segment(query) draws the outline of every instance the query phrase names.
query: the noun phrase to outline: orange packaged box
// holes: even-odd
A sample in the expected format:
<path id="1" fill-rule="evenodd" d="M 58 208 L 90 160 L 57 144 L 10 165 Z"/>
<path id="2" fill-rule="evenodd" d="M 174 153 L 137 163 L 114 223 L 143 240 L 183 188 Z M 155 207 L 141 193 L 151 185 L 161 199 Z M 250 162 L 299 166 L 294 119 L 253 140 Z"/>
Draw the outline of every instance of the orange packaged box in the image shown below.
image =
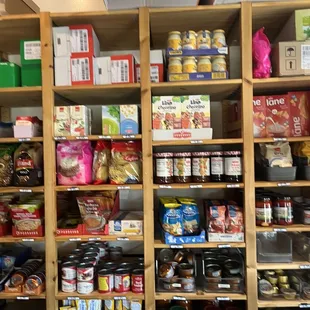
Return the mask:
<path id="1" fill-rule="evenodd" d="M 266 97 L 266 127 L 267 137 L 290 137 L 290 104 L 287 95 L 278 95 L 276 96 L 270 96 Z"/>
<path id="2" fill-rule="evenodd" d="M 291 124 L 291 136 L 296 137 L 305 136 L 309 136 L 310 129 L 309 122 L 310 97 L 310 92 L 292 92 L 288 94 L 290 106 Z"/>
<path id="3" fill-rule="evenodd" d="M 257 138 L 262 138 L 266 137 L 266 100 L 265 96 L 256 96 L 254 97 L 253 98 L 253 125 L 254 137 Z"/>

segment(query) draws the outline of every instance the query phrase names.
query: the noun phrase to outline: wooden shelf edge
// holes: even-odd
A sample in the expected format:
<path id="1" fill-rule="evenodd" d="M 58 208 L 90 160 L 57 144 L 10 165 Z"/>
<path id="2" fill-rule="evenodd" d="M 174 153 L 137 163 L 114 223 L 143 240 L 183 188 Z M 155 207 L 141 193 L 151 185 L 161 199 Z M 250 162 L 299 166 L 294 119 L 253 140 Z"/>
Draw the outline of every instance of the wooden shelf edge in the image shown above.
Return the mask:
<path id="1" fill-rule="evenodd" d="M 119 293 L 115 292 L 106 294 L 102 294 L 97 291 L 95 291 L 91 293 L 86 295 L 77 293 L 77 292 L 70 293 L 58 292 L 55 296 L 57 300 L 61 300 L 70 299 L 76 297 L 79 299 L 102 299 L 100 300 L 116 299 L 119 297 L 125 297 L 128 299 L 133 299 L 144 300 L 145 297 L 144 294 L 135 294 L 131 292 L 125 293 Z"/>
<path id="2" fill-rule="evenodd" d="M 24 138 L 19 138 L 9 137 L 7 138 L 0 138 L 0 143 L 14 143 L 31 142 L 43 142 L 43 137 Z"/>
<path id="3" fill-rule="evenodd" d="M 0 193 L 19 193 L 17 192 L 24 193 L 30 193 L 32 192 L 37 193 L 44 192 L 44 186 L 30 187 L 16 187 L 12 186 L 10 187 L 0 187 Z"/>
<path id="4" fill-rule="evenodd" d="M 153 184 L 153 189 L 157 190 L 158 189 L 194 189 L 192 188 L 201 189 L 215 189 L 220 188 L 218 189 L 231 188 L 242 188 L 244 187 L 244 183 L 220 183 L 222 182 L 216 183 L 211 182 L 209 183 L 203 183 L 199 184 L 193 183 L 180 184 L 176 183 L 170 184 L 163 184 L 161 185 L 157 184 Z"/>
<path id="5" fill-rule="evenodd" d="M 12 243 L 29 242 L 43 242 L 45 241 L 45 237 L 33 237 L 29 236 L 25 237 L 20 237 L 6 236 L 2 236 L 4 237 L 0 237 L 0 244 L 3 243 Z"/>
<path id="6" fill-rule="evenodd" d="M 142 190 L 144 185 L 140 184 L 130 184 L 118 185 L 106 184 L 104 185 L 84 185 L 68 186 L 64 186 L 58 185 L 60 186 L 55 186 L 55 190 L 58 192 L 67 191 L 96 191 L 115 190 Z"/>
<path id="7" fill-rule="evenodd" d="M 11 15 L 4 15 L 0 16 L 0 21 L 20 20 L 31 19 L 37 19 L 39 22 L 40 16 L 40 14 L 15 14 Z"/>
<path id="8" fill-rule="evenodd" d="M 285 226 L 275 225 L 270 227 L 266 227 L 256 226 L 256 232 L 274 232 L 282 230 L 285 231 L 285 230 L 289 232 L 310 232 L 310 225 L 296 224 L 295 225 Z"/>
<path id="9" fill-rule="evenodd" d="M 245 294 L 224 293 L 209 293 L 202 291 L 192 292 L 194 293 L 174 292 L 169 293 L 163 292 L 156 292 L 155 294 L 155 298 L 156 300 L 160 300 L 165 299 L 172 300 L 176 297 L 183 297 L 187 299 L 188 300 L 215 300 L 222 297 L 225 298 L 229 297 L 228 298 L 232 300 L 247 300 L 247 295 Z"/>
<path id="10" fill-rule="evenodd" d="M 206 139 L 198 140 L 200 139 L 194 140 L 188 140 L 168 141 L 153 141 L 153 146 L 176 146 L 181 145 L 179 146 L 186 145 L 205 145 L 224 144 L 242 144 L 244 139 L 240 138 L 236 138 L 232 139 L 226 138 L 228 139 Z"/>
<path id="11" fill-rule="evenodd" d="M 140 83 L 130 83 L 126 84 L 117 84 L 97 85 L 85 85 L 65 86 L 53 86 L 53 91 L 57 93 L 62 91 L 66 91 L 79 90 L 81 91 L 86 90 L 108 90 L 127 89 L 139 89 L 140 87 Z"/>
<path id="12" fill-rule="evenodd" d="M 257 270 L 273 270 L 278 269 L 289 270 L 306 269 L 310 269 L 310 262 L 306 261 L 294 261 L 291 263 L 257 263 Z M 305 266 L 306 266 L 306 268 L 302 267 Z"/>
<path id="13" fill-rule="evenodd" d="M 72 236 L 56 236 L 55 238 L 56 242 L 76 241 L 142 241 L 144 240 L 144 236 L 128 236 L 122 235 L 124 236 L 104 235 L 76 235 Z M 1 243 L 1 238 L 0 241 Z"/>
<path id="14" fill-rule="evenodd" d="M 68 136 L 54 137 L 54 140 L 59 142 L 68 140 L 70 141 L 74 140 L 73 141 L 79 140 L 77 141 L 84 140 L 96 141 L 99 140 L 135 140 L 143 138 L 141 134 L 137 134 L 135 135 L 99 135 L 79 136 Z"/>
<path id="15" fill-rule="evenodd" d="M 3 93 L 12 93 L 17 92 L 15 93 L 24 92 L 37 92 L 42 91 L 42 87 L 40 86 L 34 86 L 32 87 L 14 87 L 4 88 L 0 88 L 0 96 L 2 92 Z M 1 15 L 0 17 L 0 22 L 1 20 Z"/>
<path id="16" fill-rule="evenodd" d="M 245 248 L 246 244 L 243 242 L 205 242 L 205 243 L 185 244 L 179 245 L 182 246 L 185 248 L 214 248 L 221 247 L 221 245 L 226 246 L 228 245 L 233 248 Z M 172 245 L 164 244 L 161 240 L 155 239 L 154 242 L 154 248 L 170 248 L 174 246 Z"/>
<path id="17" fill-rule="evenodd" d="M 108 15 L 106 16 L 113 15 L 125 15 L 123 14 L 132 15 L 137 15 L 138 17 L 139 10 L 137 9 L 131 9 L 133 10 L 128 10 L 110 11 L 106 10 L 100 11 L 80 12 L 64 13 L 50 13 L 51 18 L 57 18 L 76 17 L 85 17 Z"/>
<path id="18" fill-rule="evenodd" d="M 280 308 L 293 307 L 298 307 L 303 304 L 310 304 L 310 300 L 281 300 L 277 299 L 279 300 L 258 300 L 258 302 L 257 303 L 259 308 L 272 307 Z"/>
<path id="19" fill-rule="evenodd" d="M 196 81 L 192 81 L 172 82 L 167 82 L 151 83 L 151 88 L 172 87 L 170 88 L 176 87 L 180 87 L 184 86 L 188 87 L 193 86 L 205 86 L 224 85 L 240 85 L 240 87 L 242 83 L 242 79 L 226 79 L 224 80 L 212 80 Z"/>
<path id="20" fill-rule="evenodd" d="M 271 182 L 267 181 L 256 181 L 255 184 L 255 188 L 261 188 L 266 187 L 270 188 L 275 187 L 309 187 L 310 185 L 310 181 L 306 181 L 302 180 L 300 181 L 286 181 L 288 182 L 282 181 Z"/>
<path id="21" fill-rule="evenodd" d="M 18 300 L 20 296 L 21 298 L 22 296 L 21 300 L 24 300 L 23 297 L 24 297 L 26 301 L 26 299 L 45 299 L 46 297 L 46 296 L 45 292 L 39 295 L 27 295 L 20 293 L 10 293 L 0 292 L 0 299 L 3 299 Z"/>
<path id="22" fill-rule="evenodd" d="M 294 142 L 299 142 L 310 141 L 310 137 L 290 137 L 286 138 L 284 138 L 285 140 L 283 141 Z M 272 143 L 277 142 L 276 139 L 278 138 L 255 138 L 254 141 L 254 143 Z M 310 84 L 310 81 L 309 82 Z"/>

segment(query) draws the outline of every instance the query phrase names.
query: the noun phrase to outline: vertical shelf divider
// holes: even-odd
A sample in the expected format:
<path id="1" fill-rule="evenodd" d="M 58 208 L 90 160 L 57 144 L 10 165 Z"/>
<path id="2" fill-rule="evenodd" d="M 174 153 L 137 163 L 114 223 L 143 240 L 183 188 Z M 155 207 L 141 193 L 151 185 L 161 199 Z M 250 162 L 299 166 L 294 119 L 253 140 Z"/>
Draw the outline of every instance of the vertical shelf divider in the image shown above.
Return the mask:
<path id="1" fill-rule="evenodd" d="M 154 253 L 154 210 L 153 179 L 152 137 L 151 106 L 151 93 L 150 70 L 150 25 L 149 8 L 139 8 L 139 38 L 140 44 L 141 92 L 141 109 L 142 131 L 143 175 L 143 199 L 144 221 L 144 252 L 145 274 L 145 309 L 148 310 L 155 309 L 155 276 Z"/>
<path id="2" fill-rule="evenodd" d="M 256 257 L 256 239 L 255 206 L 255 194 L 254 147 L 252 111 L 253 89 L 252 64 L 252 3 L 241 3 L 241 40 L 242 48 L 241 52 L 242 66 L 242 133 L 244 142 L 243 146 L 244 192 L 245 228 L 246 254 L 246 279 L 247 307 L 252 310 L 257 309 L 257 280 Z"/>
<path id="3" fill-rule="evenodd" d="M 44 170 L 44 189 L 45 211 L 45 239 L 46 261 L 46 305 L 48 310 L 58 309 L 58 303 L 55 298 L 58 289 L 57 280 L 57 247 L 55 238 L 57 215 L 57 208 L 55 187 L 56 183 L 55 160 L 55 144 L 53 138 L 53 120 L 54 96 L 53 87 L 54 83 L 53 66 L 52 26 L 51 18 L 49 13 L 40 13 L 40 23 L 42 59 L 42 96 L 43 118 L 43 130 Z"/>

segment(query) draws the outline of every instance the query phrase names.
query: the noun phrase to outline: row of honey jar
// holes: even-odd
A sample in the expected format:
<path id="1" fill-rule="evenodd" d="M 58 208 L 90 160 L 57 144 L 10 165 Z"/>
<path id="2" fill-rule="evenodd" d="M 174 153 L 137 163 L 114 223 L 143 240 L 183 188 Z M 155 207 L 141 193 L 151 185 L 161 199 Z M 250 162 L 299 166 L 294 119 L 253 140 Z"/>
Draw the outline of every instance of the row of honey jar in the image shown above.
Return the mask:
<path id="1" fill-rule="evenodd" d="M 208 72 L 223 72 L 227 71 L 226 57 L 223 55 L 212 56 L 205 56 L 195 57 L 191 56 L 187 57 L 173 57 L 169 58 L 168 73 L 171 74 L 187 73 Z"/>
<path id="2" fill-rule="evenodd" d="M 195 31 L 191 30 L 182 32 L 176 31 L 172 31 L 168 33 L 168 40 L 167 45 L 169 49 L 176 50 L 180 50 L 184 49 L 188 50 L 205 49 L 226 47 L 226 42 L 225 31 L 221 29 L 215 29 L 212 33 L 208 30 L 201 30 L 196 33 Z"/>

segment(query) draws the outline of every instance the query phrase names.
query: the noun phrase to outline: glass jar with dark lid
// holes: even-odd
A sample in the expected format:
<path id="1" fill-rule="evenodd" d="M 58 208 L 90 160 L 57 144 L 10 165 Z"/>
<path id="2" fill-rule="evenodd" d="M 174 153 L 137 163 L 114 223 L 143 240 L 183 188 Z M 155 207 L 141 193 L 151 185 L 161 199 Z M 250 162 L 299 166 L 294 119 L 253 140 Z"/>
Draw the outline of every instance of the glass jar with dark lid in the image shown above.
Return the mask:
<path id="1" fill-rule="evenodd" d="M 217 151 L 215 152 L 211 152 L 210 158 L 211 166 L 211 181 L 216 182 L 223 182 L 224 180 L 224 161 L 223 152 L 221 151 Z"/>
<path id="2" fill-rule="evenodd" d="M 166 152 L 164 153 L 154 153 L 155 169 L 155 183 L 158 184 L 168 184 L 173 183 L 173 153 Z"/>
<path id="3" fill-rule="evenodd" d="M 190 183 L 191 181 L 191 153 L 189 152 L 182 152 L 178 153 L 174 153 L 173 164 L 174 178 L 174 182 L 177 183 Z"/>
<path id="4" fill-rule="evenodd" d="M 224 153 L 225 179 L 226 182 L 242 182 L 242 168 L 241 151 L 225 151 Z"/>
<path id="5" fill-rule="evenodd" d="M 192 155 L 192 181 L 198 183 L 205 183 L 210 181 L 210 158 L 211 152 L 193 152 Z"/>

